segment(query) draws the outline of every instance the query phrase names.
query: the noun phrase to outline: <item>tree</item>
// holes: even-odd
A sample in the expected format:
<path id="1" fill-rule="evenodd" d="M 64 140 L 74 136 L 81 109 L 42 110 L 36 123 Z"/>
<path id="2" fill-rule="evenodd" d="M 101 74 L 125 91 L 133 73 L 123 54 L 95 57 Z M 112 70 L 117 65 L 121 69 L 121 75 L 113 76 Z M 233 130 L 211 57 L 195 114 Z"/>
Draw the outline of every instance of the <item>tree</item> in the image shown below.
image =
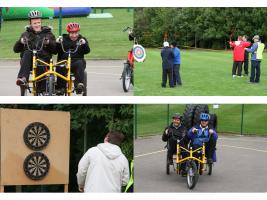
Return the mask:
<path id="1" fill-rule="evenodd" d="M 267 13 L 267 8 L 136 8 L 135 11 L 134 27 L 139 39 L 140 43 L 147 47 L 157 47 L 162 46 L 163 39 L 165 33 L 168 33 L 168 41 L 176 40 L 182 47 L 195 47 L 206 48 L 221 49 L 229 47 L 230 34 L 235 40 L 238 35 L 248 35 L 251 39 L 255 34 L 259 34 L 264 39 L 267 35 L 267 30 L 263 27 L 266 27 L 267 23 L 264 17 Z"/>

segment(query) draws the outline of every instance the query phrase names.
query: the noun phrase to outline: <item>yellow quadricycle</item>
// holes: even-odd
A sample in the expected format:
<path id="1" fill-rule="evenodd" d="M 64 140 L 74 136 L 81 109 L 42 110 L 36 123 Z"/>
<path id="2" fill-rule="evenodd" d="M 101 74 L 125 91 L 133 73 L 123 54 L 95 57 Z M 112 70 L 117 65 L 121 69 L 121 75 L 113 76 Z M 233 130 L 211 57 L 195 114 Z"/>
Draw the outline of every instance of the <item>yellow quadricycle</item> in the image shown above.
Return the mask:
<path id="1" fill-rule="evenodd" d="M 177 151 L 175 157 L 173 157 L 173 167 L 174 171 L 178 174 L 186 176 L 187 180 L 187 185 L 189 189 L 193 189 L 196 185 L 198 181 L 199 175 L 202 175 L 206 170 L 209 176 L 212 174 L 212 163 L 207 163 L 207 159 L 205 153 L 205 146 L 204 142 L 201 147 L 194 149 L 192 146 L 188 145 L 188 147 L 184 147 L 180 145 L 180 140 L 177 140 Z M 170 175 L 170 165 L 172 165 L 168 160 L 168 156 L 167 157 L 166 173 Z"/>
<path id="2" fill-rule="evenodd" d="M 26 96 L 27 92 L 32 93 L 33 96 L 53 96 L 58 95 L 55 88 L 58 77 L 66 81 L 66 88 L 64 88 L 64 93 L 61 93 L 61 95 L 70 96 L 75 93 L 74 82 L 75 78 L 71 72 L 71 54 L 76 53 L 79 47 L 78 41 L 75 50 L 68 49 L 66 52 L 61 41 L 61 46 L 64 52 L 68 54 L 68 59 L 64 60 L 54 63 L 51 58 L 49 63 L 37 58 L 38 52 L 42 51 L 46 38 L 42 39 L 40 47 L 38 47 L 38 43 L 35 48 L 31 48 L 29 44 L 29 39 L 25 38 L 27 49 L 32 52 L 32 73 L 27 85 L 24 85 L 20 87 L 21 92 L 21 96 Z M 84 90 L 82 94 L 84 96 L 86 96 L 87 87 L 87 74 L 85 71 L 84 78 Z M 66 73 L 64 76 L 56 71 L 57 67 L 61 67 L 66 69 Z M 38 90 L 38 82 L 42 82 L 40 81 L 45 81 L 45 89 L 41 90 L 42 91 Z M 38 72 L 39 68 L 42 73 Z"/>

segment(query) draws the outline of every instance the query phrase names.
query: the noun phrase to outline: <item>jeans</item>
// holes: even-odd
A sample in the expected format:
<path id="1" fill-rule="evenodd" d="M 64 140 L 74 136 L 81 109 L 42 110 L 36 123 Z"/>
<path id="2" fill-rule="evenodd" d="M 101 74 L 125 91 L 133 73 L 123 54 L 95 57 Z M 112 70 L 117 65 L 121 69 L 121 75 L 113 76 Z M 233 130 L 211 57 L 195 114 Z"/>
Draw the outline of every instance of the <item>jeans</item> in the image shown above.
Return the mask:
<path id="1" fill-rule="evenodd" d="M 180 64 L 174 64 L 173 71 L 173 81 L 174 85 L 182 85 L 180 74 Z"/>
<path id="2" fill-rule="evenodd" d="M 260 80 L 260 72 L 261 74 L 260 67 L 261 61 L 259 60 L 252 60 L 251 63 L 251 71 L 250 82 L 253 82 L 258 83 Z"/>

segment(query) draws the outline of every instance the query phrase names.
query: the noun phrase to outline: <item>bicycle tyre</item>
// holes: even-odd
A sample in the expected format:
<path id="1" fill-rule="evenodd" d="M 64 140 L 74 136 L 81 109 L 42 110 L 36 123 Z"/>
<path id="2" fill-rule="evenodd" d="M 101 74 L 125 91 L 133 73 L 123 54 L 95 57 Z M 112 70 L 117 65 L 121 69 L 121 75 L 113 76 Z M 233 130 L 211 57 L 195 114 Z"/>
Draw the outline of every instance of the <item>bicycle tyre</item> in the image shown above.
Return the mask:
<path id="1" fill-rule="evenodd" d="M 54 88 L 55 90 L 54 86 L 55 84 L 54 80 L 54 76 L 52 75 L 50 75 L 48 79 L 48 95 L 51 96 L 55 93 Z"/>
<path id="2" fill-rule="evenodd" d="M 126 64 L 125 62 L 123 71 L 122 76 L 122 83 L 124 92 L 128 92 L 129 90 L 129 89 L 131 82 L 130 66 L 127 62 Z"/>
<path id="3" fill-rule="evenodd" d="M 208 175 L 211 175 L 212 173 L 212 165 L 214 164 L 209 163 L 208 166 Z"/>
<path id="4" fill-rule="evenodd" d="M 198 181 L 199 176 L 197 167 L 195 162 L 194 161 L 190 161 L 192 162 L 189 162 L 187 172 L 187 185 L 190 190 L 194 188 L 196 185 Z"/>
<path id="5" fill-rule="evenodd" d="M 84 71 L 84 78 L 83 82 L 84 86 L 83 96 L 87 96 L 87 73 L 88 72 Z"/>

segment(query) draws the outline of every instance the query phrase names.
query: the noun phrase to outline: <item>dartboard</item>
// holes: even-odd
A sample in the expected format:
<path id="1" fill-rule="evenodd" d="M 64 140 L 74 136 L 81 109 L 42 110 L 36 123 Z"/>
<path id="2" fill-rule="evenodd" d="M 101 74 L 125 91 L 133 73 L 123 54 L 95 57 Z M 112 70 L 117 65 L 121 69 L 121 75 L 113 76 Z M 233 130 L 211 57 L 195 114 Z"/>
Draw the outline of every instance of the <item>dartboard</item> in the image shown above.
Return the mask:
<path id="1" fill-rule="evenodd" d="M 142 62 L 144 61 L 146 57 L 146 53 L 144 48 L 142 47 L 144 46 L 138 45 L 134 45 L 133 48 L 133 55 L 136 61 L 138 62 Z"/>
<path id="2" fill-rule="evenodd" d="M 24 141 L 27 146 L 31 149 L 35 151 L 38 151 L 43 149 L 48 145 L 50 138 L 50 134 L 49 130 L 45 124 L 39 122 L 35 122 L 30 124 L 25 128 L 24 133 Z"/>
<path id="3" fill-rule="evenodd" d="M 27 156 L 24 162 L 24 171 L 25 173 L 30 179 L 35 180 L 40 180 L 44 178 L 46 176 L 49 171 L 50 164 L 48 159 L 46 155 L 40 152 L 34 152 Z"/>

